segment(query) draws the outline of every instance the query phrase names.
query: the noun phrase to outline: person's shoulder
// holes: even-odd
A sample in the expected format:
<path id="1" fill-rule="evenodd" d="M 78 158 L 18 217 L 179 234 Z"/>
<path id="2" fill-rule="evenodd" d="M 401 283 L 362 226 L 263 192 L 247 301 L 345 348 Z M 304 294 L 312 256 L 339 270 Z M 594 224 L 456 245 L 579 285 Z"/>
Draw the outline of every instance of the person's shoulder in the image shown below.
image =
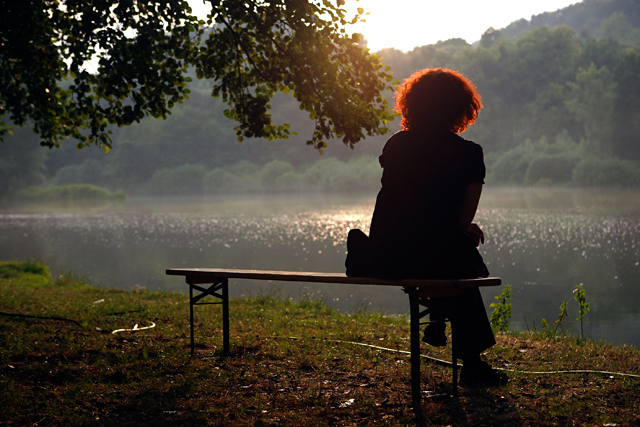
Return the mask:
<path id="1" fill-rule="evenodd" d="M 407 131 L 398 131 L 391 136 L 386 142 L 381 154 L 379 157 L 379 163 L 384 168 L 393 164 L 403 161 L 407 156 L 411 146 L 410 142 L 413 138 L 411 134 Z"/>
<path id="2" fill-rule="evenodd" d="M 466 150 L 470 150 L 469 151 L 482 153 L 483 150 L 481 145 L 473 141 L 466 139 L 461 136 L 457 134 L 453 134 L 454 137 L 457 143 Z"/>
<path id="3" fill-rule="evenodd" d="M 452 133 L 452 137 L 456 139 L 459 143 L 469 146 L 480 146 L 479 144 L 471 140 L 465 138 L 458 134 Z"/>
<path id="4" fill-rule="evenodd" d="M 410 139 L 411 139 L 411 135 L 409 131 L 402 130 L 393 134 L 387 141 L 385 145 L 385 149 L 386 147 L 387 146 L 394 146 Z"/>
<path id="5" fill-rule="evenodd" d="M 388 139 L 383 148 L 382 154 L 387 154 L 401 149 L 400 147 L 412 138 L 408 131 L 399 131 L 395 133 Z"/>

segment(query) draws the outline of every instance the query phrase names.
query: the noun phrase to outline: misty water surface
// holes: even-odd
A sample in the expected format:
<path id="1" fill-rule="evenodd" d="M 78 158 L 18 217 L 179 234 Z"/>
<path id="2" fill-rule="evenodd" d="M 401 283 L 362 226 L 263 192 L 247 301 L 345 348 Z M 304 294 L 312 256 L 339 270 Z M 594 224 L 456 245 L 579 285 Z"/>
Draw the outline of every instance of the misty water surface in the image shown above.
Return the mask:
<path id="1" fill-rule="evenodd" d="M 172 267 L 212 267 L 312 271 L 343 271 L 346 234 L 350 228 L 368 229 L 375 198 L 343 196 L 273 196 L 208 199 L 131 199 L 125 205 L 70 207 L 59 206 L 4 208 L 0 211 L 0 260 L 38 258 L 47 262 L 55 275 L 70 272 L 88 277 L 95 285 L 128 289 L 139 287 L 168 290 L 187 290 L 181 278 L 164 276 L 165 269 Z M 515 189 L 503 191 L 488 189 L 484 194 L 476 220 L 485 230 L 488 242 L 480 249 L 491 272 L 513 287 L 513 327 L 523 330 L 540 329 L 543 317 L 550 323 L 558 318 L 561 301 L 569 301 L 569 318 L 566 323 L 574 331 L 578 331 L 577 308 L 572 291 L 579 283 L 584 286 L 591 310 L 587 315 L 586 332 L 591 338 L 640 345 L 640 192 L 593 192 L 582 190 Z M 323 298 L 330 305 L 344 311 L 368 309 L 395 315 L 408 313 L 408 302 L 401 290 L 382 287 L 232 281 L 232 297 L 260 293 L 295 299 L 308 294 Z M 487 307 L 502 289 L 485 289 L 483 293 Z"/>

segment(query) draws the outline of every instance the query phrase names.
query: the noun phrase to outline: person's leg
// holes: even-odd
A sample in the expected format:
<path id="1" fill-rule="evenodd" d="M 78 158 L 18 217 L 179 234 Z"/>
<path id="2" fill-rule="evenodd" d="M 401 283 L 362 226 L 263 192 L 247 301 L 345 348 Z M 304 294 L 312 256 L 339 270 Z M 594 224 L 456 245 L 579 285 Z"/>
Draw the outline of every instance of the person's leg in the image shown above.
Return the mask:
<path id="1" fill-rule="evenodd" d="M 452 332 L 455 336 L 453 352 L 459 358 L 463 360 L 463 366 L 460 379 L 461 385 L 475 385 L 496 386 L 506 384 L 508 377 L 504 373 L 495 371 L 486 362 L 482 361 L 480 356 L 482 352 L 495 345 L 495 338 L 486 313 L 480 292 L 477 288 L 466 289 L 462 296 L 442 298 L 436 303 L 438 312 L 443 313 L 451 320 Z"/>
<path id="2" fill-rule="evenodd" d="M 423 337 L 422 341 L 430 345 L 437 347 L 441 347 L 447 345 L 447 339 L 445 331 L 446 327 L 444 320 L 437 321 L 431 320 L 429 324 L 425 328 Z"/>
<path id="3" fill-rule="evenodd" d="M 460 358 L 470 360 L 479 355 L 487 349 L 495 345 L 495 338 L 489 322 L 479 290 L 476 288 L 469 288 L 464 290 L 463 295 L 457 297 L 443 298 L 439 308 L 446 312 L 449 319 L 455 332 L 456 338 L 454 351 Z"/>
<path id="4" fill-rule="evenodd" d="M 425 328 L 422 340 L 427 344 L 438 347 L 445 346 L 447 343 L 447 338 L 445 333 L 446 327 L 445 321 L 448 317 L 446 308 L 447 304 L 443 302 L 443 298 L 430 298 L 428 306 L 429 308 L 429 317 L 430 321 Z"/>

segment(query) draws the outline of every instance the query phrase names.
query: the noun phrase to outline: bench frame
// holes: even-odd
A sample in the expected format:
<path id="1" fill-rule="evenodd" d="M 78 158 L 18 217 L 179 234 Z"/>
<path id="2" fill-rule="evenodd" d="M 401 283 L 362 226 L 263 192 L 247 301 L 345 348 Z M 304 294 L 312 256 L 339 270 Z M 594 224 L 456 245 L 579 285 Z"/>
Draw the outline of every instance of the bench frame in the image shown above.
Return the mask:
<path id="1" fill-rule="evenodd" d="M 421 398 L 420 381 L 420 319 L 429 314 L 428 297 L 460 295 L 464 288 L 492 286 L 499 286 L 502 279 L 494 277 L 486 278 L 451 280 L 401 279 L 385 279 L 358 277 L 348 277 L 343 273 L 300 272 L 206 268 L 174 268 L 165 270 L 167 275 L 184 276 L 189 287 L 190 323 L 190 337 L 191 355 L 195 357 L 194 318 L 194 305 L 222 305 L 223 337 L 223 354 L 228 355 L 230 351 L 229 336 L 229 279 L 239 279 L 348 284 L 390 286 L 402 287 L 409 296 L 410 310 L 410 348 L 412 401 L 415 409 L 419 411 Z M 452 350 L 453 380 L 453 395 L 457 396 L 458 369 L 457 356 Z M 207 295 L 219 299 L 215 302 L 201 302 Z M 194 291 L 200 292 L 194 295 Z"/>

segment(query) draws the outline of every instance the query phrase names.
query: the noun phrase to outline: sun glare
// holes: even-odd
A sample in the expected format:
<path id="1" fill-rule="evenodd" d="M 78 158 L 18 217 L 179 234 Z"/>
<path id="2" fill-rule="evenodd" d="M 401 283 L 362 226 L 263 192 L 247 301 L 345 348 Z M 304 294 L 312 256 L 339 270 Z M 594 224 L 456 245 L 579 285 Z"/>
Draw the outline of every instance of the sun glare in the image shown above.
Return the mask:
<path id="1" fill-rule="evenodd" d="M 530 19 L 532 15 L 558 10 L 576 2 L 576 0 L 538 0 L 534 2 L 525 2 L 509 0 L 438 0 L 396 0 L 392 2 L 385 0 L 348 0 L 346 6 L 352 15 L 359 7 L 368 12 L 365 23 L 359 23 L 349 28 L 351 32 L 359 32 L 363 34 L 371 51 L 377 51 L 390 46 L 403 51 L 409 51 L 416 47 L 454 38 L 463 38 L 469 43 L 475 43 L 488 28 L 493 27 L 497 29 L 505 27 L 512 22 L 523 18 Z"/>
<path id="2" fill-rule="evenodd" d="M 392 47 L 402 51 L 410 51 L 416 47 L 454 38 L 461 38 L 470 43 L 478 41 L 486 30 L 491 27 L 498 29 L 503 28 L 515 21 L 523 18 L 529 20 L 532 16 L 545 12 L 552 12 L 578 2 L 574 0 L 547 0 L 525 1 L 502 0 L 395 0 L 346 0 L 344 7 L 348 12 L 349 17 L 355 16 L 358 8 L 364 8 L 366 21 L 346 28 L 349 33 L 358 32 L 363 34 L 371 51 L 375 52 L 385 48 Z M 190 5 L 199 17 L 204 18 L 211 7 L 200 0 L 189 0 Z"/>

